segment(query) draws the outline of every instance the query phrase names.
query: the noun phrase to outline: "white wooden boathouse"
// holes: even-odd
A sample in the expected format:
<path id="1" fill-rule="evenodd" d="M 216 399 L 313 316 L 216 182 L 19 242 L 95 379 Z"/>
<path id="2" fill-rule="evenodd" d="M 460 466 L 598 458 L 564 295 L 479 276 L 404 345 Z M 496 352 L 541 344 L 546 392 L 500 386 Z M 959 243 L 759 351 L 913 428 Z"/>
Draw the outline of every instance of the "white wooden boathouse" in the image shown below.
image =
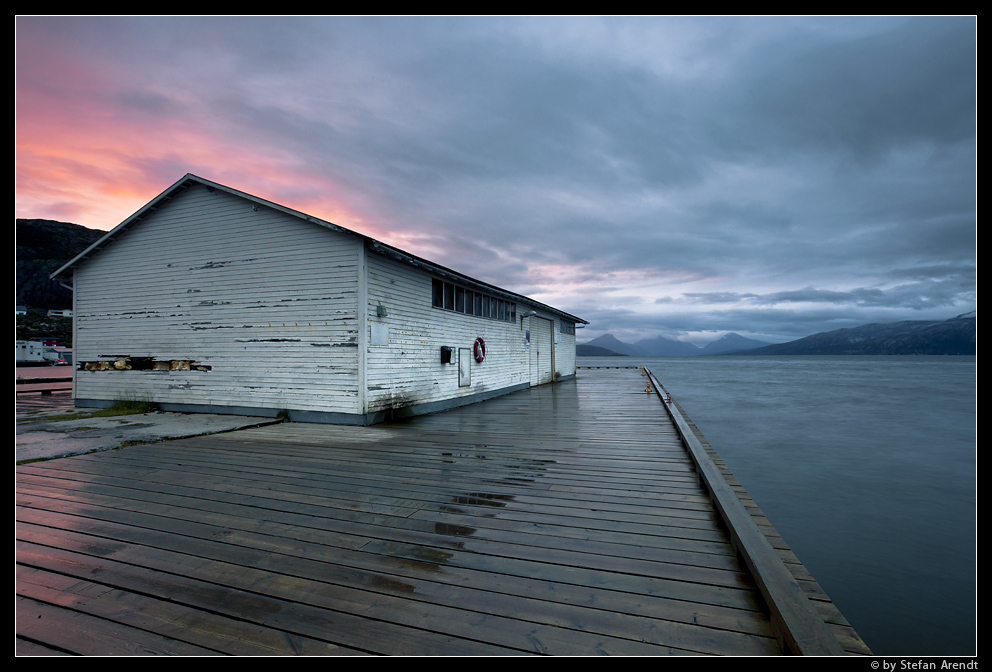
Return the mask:
<path id="1" fill-rule="evenodd" d="M 575 376 L 575 328 L 580 318 L 433 263 L 350 230 L 193 175 L 185 176 L 51 276 L 73 286 L 75 370 L 73 395 L 77 407 L 105 407 L 121 399 L 153 400 L 165 410 L 274 416 L 285 411 L 292 420 L 362 425 L 456 406 Z"/>

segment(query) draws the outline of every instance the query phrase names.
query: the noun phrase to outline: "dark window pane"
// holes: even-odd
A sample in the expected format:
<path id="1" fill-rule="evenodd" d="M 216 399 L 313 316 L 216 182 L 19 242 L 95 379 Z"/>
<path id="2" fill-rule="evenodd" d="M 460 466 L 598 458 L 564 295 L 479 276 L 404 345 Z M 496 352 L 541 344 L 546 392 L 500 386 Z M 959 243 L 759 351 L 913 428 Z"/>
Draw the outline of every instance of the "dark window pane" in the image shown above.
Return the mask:
<path id="1" fill-rule="evenodd" d="M 436 308 L 443 308 L 443 282 L 435 279 L 432 282 L 432 306 Z"/>
<path id="2" fill-rule="evenodd" d="M 450 310 L 454 310 L 454 286 L 449 283 L 444 283 L 444 308 Z"/>

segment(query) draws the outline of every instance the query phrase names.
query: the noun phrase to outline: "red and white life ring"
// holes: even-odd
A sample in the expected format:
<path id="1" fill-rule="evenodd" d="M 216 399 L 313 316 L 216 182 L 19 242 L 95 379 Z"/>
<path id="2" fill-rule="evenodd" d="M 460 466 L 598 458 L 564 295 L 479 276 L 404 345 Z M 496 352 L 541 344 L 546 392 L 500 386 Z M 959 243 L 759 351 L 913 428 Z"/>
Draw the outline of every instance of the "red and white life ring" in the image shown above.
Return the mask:
<path id="1" fill-rule="evenodd" d="M 485 359 L 486 355 L 486 345 L 484 341 L 480 336 L 475 340 L 474 347 L 474 355 L 475 359 L 478 363 L 482 363 Z"/>

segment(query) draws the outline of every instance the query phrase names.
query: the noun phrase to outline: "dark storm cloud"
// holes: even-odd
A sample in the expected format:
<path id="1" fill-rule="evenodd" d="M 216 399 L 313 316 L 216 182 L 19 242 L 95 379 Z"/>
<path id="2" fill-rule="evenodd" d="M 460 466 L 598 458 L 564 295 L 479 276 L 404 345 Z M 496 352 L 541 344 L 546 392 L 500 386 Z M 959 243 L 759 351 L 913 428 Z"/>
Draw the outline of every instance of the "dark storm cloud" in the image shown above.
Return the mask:
<path id="1" fill-rule="evenodd" d="M 739 83 L 726 97 L 747 122 L 734 125 L 749 132 L 734 135 L 741 141 L 724 145 L 747 152 L 792 152 L 810 150 L 847 153 L 868 163 L 907 143 L 924 142 L 942 145 L 967 141 L 973 135 L 975 98 L 974 79 L 974 42 L 968 34 L 968 21 L 940 19 L 900 19 L 876 23 L 876 29 L 849 35 L 805 30 L 787 33 L 763 45 L 741 64 Z M 827 27 L 838 22 L 826 20 L 820 25 Z"/>
<path id="2" fill-rule="evenodd" d="M 764 294 L 722 292 L 716 293 L 684 293 L 681 298 L 687 303 L 708 305 L 733 304 L 747 305 L 812 304 L 852 305 L 870 307 L 904 308 L 937 307 L 951 307 L 959 293 L 962 279 L 942 279 L 898 285 L 884 290 L 877 288 L 857 288 L 846 291 L 823 290 L 814 287 Z"/>

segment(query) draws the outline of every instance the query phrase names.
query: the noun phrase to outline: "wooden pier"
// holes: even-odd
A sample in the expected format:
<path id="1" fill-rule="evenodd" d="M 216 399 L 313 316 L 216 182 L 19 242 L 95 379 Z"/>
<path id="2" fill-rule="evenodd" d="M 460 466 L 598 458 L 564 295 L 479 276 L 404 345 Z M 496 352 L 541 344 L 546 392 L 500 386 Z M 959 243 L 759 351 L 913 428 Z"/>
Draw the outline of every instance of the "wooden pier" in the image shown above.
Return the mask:
<path id="1" fill-rule="evenodd" d="M 363 655 L 759 655 L 870 652 L 687 420 L 693 438 L 683 439 L 661 400 L 638 369 L 580 370 L 576 380 L 526 390 L 459 409 L 375 427 L 285 424 L 29 464 L 16 467 L 16 653 L 23 655 Z M 730 490 L 773 553 L 755 557 L 753 532 L 728 528 L 719 501 Z M 726 488 L 707 481 L 714 470 L 696 465 L 686 442 L 711 458 Z M 738 510 L 728 520 L 742 526 Z"/>
<path id="2" fill-rule="evenodd" d="M 66 377 L 50 378 L 41 378 L 19 379 L 15 381 L 15 394 L 27 394 L 34 393 L 44 395 L 50 395 L 54 392 L 72 392 L 72 375 Z"/>

